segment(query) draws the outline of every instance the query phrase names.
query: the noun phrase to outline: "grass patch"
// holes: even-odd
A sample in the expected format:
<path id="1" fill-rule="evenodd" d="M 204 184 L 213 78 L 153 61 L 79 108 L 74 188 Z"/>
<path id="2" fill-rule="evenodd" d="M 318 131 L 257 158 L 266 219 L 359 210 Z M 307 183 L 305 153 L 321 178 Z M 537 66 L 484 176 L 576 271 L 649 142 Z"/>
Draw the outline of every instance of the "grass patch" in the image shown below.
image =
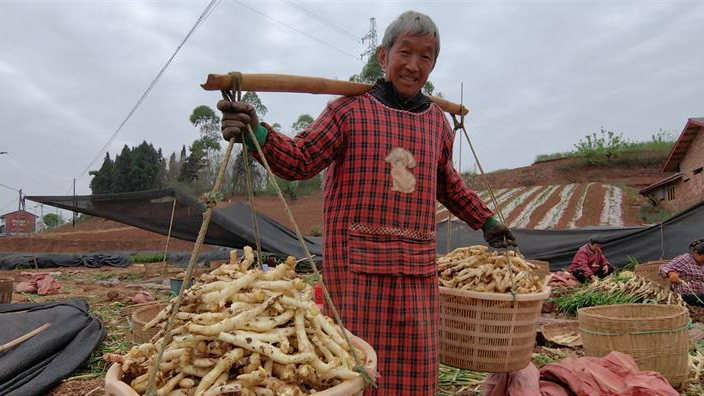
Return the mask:
<path id="1" fill-rule="evenodd" d="M 162 262 L 166 259 L 163 253 L 141 253 L 139 254 L 135 254 L 130 256 L 130 263 L 147 263 Z"/>
<path id="2" fill-rule="evenodd" d="M 108 281 L 117 278 L 117 275 L 113 273 L 107 272 L 99 272 L 94 274 L 94 279 L 97 281 Z"/>

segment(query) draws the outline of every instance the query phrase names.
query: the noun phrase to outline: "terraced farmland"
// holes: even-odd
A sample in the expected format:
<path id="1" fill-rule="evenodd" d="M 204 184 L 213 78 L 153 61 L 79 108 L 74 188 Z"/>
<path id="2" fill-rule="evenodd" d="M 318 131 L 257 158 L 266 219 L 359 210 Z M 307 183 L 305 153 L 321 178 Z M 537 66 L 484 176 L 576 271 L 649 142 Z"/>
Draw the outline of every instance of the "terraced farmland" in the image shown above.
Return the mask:
<path id="1" fill-rule="evenodd" d="M 621 226 L 638 225 L 637 217 L 638 199 L 618 185 L 595 183 L 573 183 L 538 186 L 495 189 L 494 194 L 503 214 L 512 228 L 551 229 L 578 228 L 592 226 Z M 442 220 L 447 218 L 448 212 L 442 205 L 438 204 L 437 219 Z M 495 209 L 487 191 L 479 191 L 480 197 L 493 209 Z"/>

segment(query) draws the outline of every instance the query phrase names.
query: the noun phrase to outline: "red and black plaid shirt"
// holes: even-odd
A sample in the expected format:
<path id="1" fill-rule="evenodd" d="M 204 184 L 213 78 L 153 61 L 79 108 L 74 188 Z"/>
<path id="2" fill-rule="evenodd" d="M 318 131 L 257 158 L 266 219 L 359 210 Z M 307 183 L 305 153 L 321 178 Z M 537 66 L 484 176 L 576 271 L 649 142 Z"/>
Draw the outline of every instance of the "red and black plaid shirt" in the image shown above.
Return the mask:
<path id="1" fill-rule="evenodd" d="M 325 182 L 323 275 L 334 302 L 340 312 L 346 327 L 370 343 L 379 354 L 380 388 L 371 395 L 434 395 L 436 387 L 438 362 L 437 354 L 438 292 L 435 263 L 435 199 L 476 230 L 493 214 L 477 195 L 465 186 L 452 164 L 453 132 L 442 110 L 432 103 L 427 110 L 416 113 L 390 108 L 368 94 L 340 98 L 330 103 L 313 124 L 293 139 L 269 128 L 263 151 L 275 174 L 285 179 L 307 179 L 327 168 Z"/>
<path id="2" fill-rule="evenodd" d="M 659 271 L 662 277 L 667 277 L 668 273 L 673 271 L 677 272 L 682 280 L 687 282 L 688 286 L 681 283 L 672 285 L 673 290 L 680 294 L 691 295 L 691 294 L 704 295 L 704 266 L 697 264 L 691 254 L 687 253 L 678 256 L 669 262 L 661 266 Z"/>

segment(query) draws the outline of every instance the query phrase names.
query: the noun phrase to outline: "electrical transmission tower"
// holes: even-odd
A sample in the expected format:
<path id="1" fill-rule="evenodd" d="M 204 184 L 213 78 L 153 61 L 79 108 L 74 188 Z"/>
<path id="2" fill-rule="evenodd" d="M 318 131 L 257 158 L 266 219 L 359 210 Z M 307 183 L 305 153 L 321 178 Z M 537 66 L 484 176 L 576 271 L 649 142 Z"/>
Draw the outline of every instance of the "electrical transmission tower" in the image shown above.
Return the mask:
<path id="1" fill-rule="evenodd" d="M 362 43 L 367 43 L 367 47 L 365 51 L 361 54 L 360 58 L 362 59 L 366 56 L 371 56 L 376 52 L 378 44 L 377 43 L 376 24 L 376 20 L 372 17 L 370 20 L 370 29 L 368 33 L 362 37 Z"/>

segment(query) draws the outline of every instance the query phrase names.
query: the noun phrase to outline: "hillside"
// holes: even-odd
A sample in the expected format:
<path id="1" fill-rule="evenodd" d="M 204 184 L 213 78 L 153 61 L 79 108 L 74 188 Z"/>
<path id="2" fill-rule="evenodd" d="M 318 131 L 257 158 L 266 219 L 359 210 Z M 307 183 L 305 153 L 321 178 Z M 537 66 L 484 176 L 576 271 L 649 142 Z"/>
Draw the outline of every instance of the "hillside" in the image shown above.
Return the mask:
<path id="1" fill-rule="evenodd" d="M 619 164 L 597 167 L 584 167 L 576 159 L 563 159 L 542 162 L 516 169 L 502 170 L 488 174 L 487 178 L 509 224 L 513 227 L 537 228 L 541 229 L 601 226 L 637 226 L 643 223 L 638 215 L 640 206 L 646 201 L 636 192 L 641 188 L 667 176 L 659 171 L 659 162 L 650 160 L 639 163 Z M 75 226 L 65 225 L 51 232 L 36 234 L 31 237 L 10 237 L 0 238 L 0 252 L 63 252 L 129 250 L 163 250 L 166 242 L 165 236 L 103 219 L 94 219 L 86 223 Z M 323 194 L 319 193 L 311 196 L 303 196 L 289 203 L 294 216 L 303 233 L 309 235 L 322 231 Z M 290 223 L 278 199 L 273 196 L 257 196 L 255 204 L 258 211 L 289 227 Z M 484 184 L 477 175 L 466 174 L 466 182 L 493 208 Z M 192 251 L 193 243 L 172 239 L 169 244 L 169 251 Z M 438 205 L 437 220 L 447 219 L 447 211 Z M 247 201 L 246 197 L 238 196 L 220 204 L 225 205 L 237 201 Z M 203 250 L 211 249 L 206 245 Z"/>

